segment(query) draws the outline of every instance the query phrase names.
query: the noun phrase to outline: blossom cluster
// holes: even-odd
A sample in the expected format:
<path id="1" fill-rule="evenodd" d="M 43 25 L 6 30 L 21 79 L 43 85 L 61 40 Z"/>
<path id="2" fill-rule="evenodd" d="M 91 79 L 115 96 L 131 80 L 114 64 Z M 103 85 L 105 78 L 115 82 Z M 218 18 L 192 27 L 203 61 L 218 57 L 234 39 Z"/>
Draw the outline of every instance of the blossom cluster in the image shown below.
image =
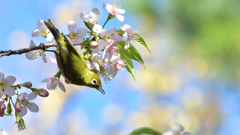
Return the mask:
<path id="1" fill-rule="evenodd" d="M 15 83 L 16 79 L 16 77 L 12 76 L 7 76 L 6 79 L 4 74 L 0 69 L 0 99 L 1 97 L 0 104 L 0 117 L 12 115 L 12 111 L 15 110 L 16 122 L 17 123 L 20 130 L 22 129 L 26 129 L 23 127 L 25 127 L 23 119 L 20 117 L 22 117 L 27 114 L 27 110 L 31 111 L 32 112 L 38 112 L 39 110 L 39 108 L 36 103 L 32 102 L 29 102 L 37 98 L 37 96 L 46 97 L 48 97 L 49 94 L 48 91 L 42 88 L 40 89 L 32 88 L 32 83 L 30 82 L 26 82 L 22 84 L 12 85 Z M 19 94 L 19 93 L 18 89 L 22 89 L 20 88 L 24 87 L 31 90 L 31 93 L 24 93 L 26 92 Z M 16 96 L 17 96 L 15 102 L 13 101 L 13 97 Z M 7 102 L 7 106 L 6 104 Z"/>
<path id="2" fill-rule="evenodd" d="M 117 75 L 117 72 L 124 69 L 125 66 L 129 73 L 130 72 L 135 79 L 133 68 L 131 60 L 135 60 L 139 62 L 144 65 L 141 57 L 137 50 L 131 45 L 130 41 L 134 40 L 139 43 L 150 52 L 145 43 L 143 39 L 134 31 L 130 25 L 126 24 L 120 26 L 120 29 L 113 28 L 108 30 L 104 28 L 105 24 L 110 20 L 115 17 L 124 24 L 124 18 L 123 14 L 125 13 L 125 10 L 119 8 L 115 5 L 112 5 L 103 3 L 103 8 L 110 14 L 102 27 L 99 23 L 98 25 L 98 20 L 100 13 L 97 8 L 92 9 L 90 13 L 80 13 L 79 16 L 83 21 L 87 28 L 77 28 L 77 24 L 73 20 L 69 21 L 68 25 L 68 29 L 69 33 L 65 35 L 68 39 L 73 45 L 80 45 L 82 50 L 86 51 L 82 54 L 85 56 L 89 56 L 88 59 L 85 59 L 87 65 L 90 70 L 95 71 L 98 75 L 102 77 L 105 82 L 110 81 Z M 54 38 L 52 34 L 48 29 L 44 23 L 44 21 L 40 19 L 37 23 L 37 28 L 33 30 L 32 36 L 35 37 L 42 35 L 48 42 L 52 43 Z M 49 90 L 53 90 L 58 87 L 65 92 L 65 88 L 63 84 L 60 80 L 60 76 L 54 76 L 49 76 L 41 81 L 43 82 L 47 82 L 47 87 Z M 39 57 L 42 56 L 44 62 L 47 62 L 46 55 L 43 50 L 37 50 L 26 53 L 26 58 L 30 60 L 34 60 Z M 35 43 L 31 40 L 30 47 L 34 47 Z M 51 59 L 54 59 L 50 57 L 51 61 L 57 61 Z"/>
<path id="3" fill-rule="evenodd" d="M 109 14 L 106 22 L 102 25 L 98 24 L 98 20 L 100 13 L 97 8 L 92 9 L 90 13 L 80 13 L 79 15 L 87 28 L 77 28 L 77 24 L 72 20 L 67 25 L 69 33 L 66 34 L 60 33 L 64 36 L 75 46 L 79 45 L 84 52 L 82 54 L 89 69 L 98 74 L 105 82 L 110 81 L 117 75 L 117 72 L 126 68 L 129 73 L 136 79 L 134 75 L 132 60 L 136 60 L 144 66 L 144 63 L 139 53 L 136 49 L 129 41 L 134 40 L 150 52 L 145 42 L 139 34 L 134 31 L 130 25 L 124 24 L 124 16 L 125 10 L 113 5 L 103 3 L 103 7 Z M 2 71 L 0 69 L 0 117 L 12 115 L 12 106 L 14 107 L 17 125 L 20 130 L 25 129 L 24 121 L 22 117 L 27 114 L 28 110 L 32 112 L 38 112 L 39 108 L 36 103 L 31 102 L 39 96 L 46 97 L 49 95 L 48 91 L 42 88 L 41 89 L 33 88 L 31 82 L 27 82 L 22 84 L 13 85 L 17 79 L 13 76 L 5 77 Z M 54 37 L 53 35 L 47 27 L 41 18 L 37 23 L 37 28 L 34 29 L 32 33 L 32 37 L 37 37 L 41 36 L 45 38 L 47 42 L 53 45 Z M 61 74 L 59 70 L 54 76 L 48 76 L 41 81 L 47 84 L 47 90 L 55 90 L 58 86 L 64 93 L 66 90 L 64 84 L 60 79 Z M 30 43 L 30 47 L 34 51 L 26 52 L 25 57 L 30 60 L 35 60 L 41 56 L 44 62 L 47 63 L 47 58 L 45 52 L 49 48 L 35 50 L 36 45 L 31 39 Z M 104 28 L 108 21 L 114 18 L 115 16 L 122 24 L 119 29 L 113 28 L 108 30 Z M 18 93 L 22 86 L 31 90 L 31 93 Z M 49 57 L 51 62 L 57 64 L 56 59 Z M 14 103 L 12 97 L 16 95 L 16 100 Z M 7 113 L 4 112 L 7 108 Z M 67 80 L 64 81 L 69 84 Z M 6 107 L 5 103 L 8 103 Z"/>

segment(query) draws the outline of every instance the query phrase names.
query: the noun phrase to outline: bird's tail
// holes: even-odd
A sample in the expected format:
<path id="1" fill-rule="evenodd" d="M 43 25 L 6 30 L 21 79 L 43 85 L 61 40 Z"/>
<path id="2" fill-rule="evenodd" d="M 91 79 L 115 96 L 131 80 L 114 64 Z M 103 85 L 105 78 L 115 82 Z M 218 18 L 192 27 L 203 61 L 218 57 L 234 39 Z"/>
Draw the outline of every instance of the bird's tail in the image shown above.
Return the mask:
<path id="1" fill-rule="evenodd" d="M 50 19 L 49 17 L 47 21 L 44 21 L 45 24 L 50 31 L 53 35 L 56 42 L 60 39 L 61 39 L 61 37 L 60 33 L 56 27 L 55 26 Z"/>

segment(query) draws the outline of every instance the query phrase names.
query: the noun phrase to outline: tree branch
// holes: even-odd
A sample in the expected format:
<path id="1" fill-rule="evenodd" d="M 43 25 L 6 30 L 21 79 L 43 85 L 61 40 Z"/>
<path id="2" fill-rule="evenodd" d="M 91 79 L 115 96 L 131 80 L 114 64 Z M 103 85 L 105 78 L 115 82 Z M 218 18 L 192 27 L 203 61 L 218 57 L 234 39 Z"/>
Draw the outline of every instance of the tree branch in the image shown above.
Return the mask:
<path id="1" fill-rule="evenodd" d="M 25 48 L 18 50 L 1 51 L 0 52 L 0 58 L 3 56 L 7 56 L 15 54 L 20 54 L 18 55 L 25 53 L 35 50 L 40 50 L 38 49 L 43 50 L 44 50 L 50 47 L 55 47 L 58 45 L 55 43 L 47 44 L 49 43 L 42 44 L 42 43 L 38 46 L 37 46 L 29 48 Z"/>

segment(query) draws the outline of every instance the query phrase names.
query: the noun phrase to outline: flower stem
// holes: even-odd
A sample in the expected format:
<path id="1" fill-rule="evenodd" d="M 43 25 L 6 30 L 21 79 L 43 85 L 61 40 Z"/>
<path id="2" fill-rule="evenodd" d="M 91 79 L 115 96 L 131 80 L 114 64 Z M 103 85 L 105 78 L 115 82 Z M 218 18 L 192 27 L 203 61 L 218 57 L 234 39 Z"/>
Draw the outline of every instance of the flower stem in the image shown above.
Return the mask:
<path id="1" fill-rule="evenodd" d="M 110 19 L 108 18 L 104 24 L 102 28 L 104 28 L 104 27 L 106 24 Z"/>

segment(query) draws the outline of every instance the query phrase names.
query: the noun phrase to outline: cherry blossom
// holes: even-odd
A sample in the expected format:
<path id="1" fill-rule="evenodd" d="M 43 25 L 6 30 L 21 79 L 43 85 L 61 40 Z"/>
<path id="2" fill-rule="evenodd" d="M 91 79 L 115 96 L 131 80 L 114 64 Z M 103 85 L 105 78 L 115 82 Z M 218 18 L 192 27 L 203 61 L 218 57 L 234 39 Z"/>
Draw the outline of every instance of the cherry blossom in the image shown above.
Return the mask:
<path id="1" fill-rule="evenodd" d="M 37 97 L 35 93 L 33 94 L 29 93 L 31 94 L 23 93 L 21 93 L 18 98 L 19 98 L 20 102 L 22 105 L 21 111 L 17 114 L 21 117 L 22 117 L 27 114 L 27 109 L 32 112 L 38 112 L 39 110 L 38 106 L 36 106 L 38 105 L 32 102 L 29 102 L 29 100 L 32 100 L 36 98 Z"/>
<path id="2" fill-rule="evenodd" d="M 70 31 L 69 36 L 70 34 L 69 39 L 73 44 L 80 44 L 84 41 L 83 38 L 87 33 L 87 29 L 82 28 L 78 28 L 77 31 L 76 29 L 77 27 L 77 26 L 74 21 L 70 21 L 68 24 L 68 30 Z M 76 32 L 74 31 L 76 30 Z"/>
<path id="3" fill-rule="evenodd" d="M 130 40 L 133 40 L 134 38 L 134 31 L 133 31 L 131 26 L 129 25 L 125 25 L 120 28 L 125 32 L 122 37 L 124 42 L 125 42 L 125 47 L 124 47 L 126 51 L 129 47 Z"/>
<path id="4" fill-rule="evenodd" d="M 92 24 L 96 24 L 98 20 L 100 14 L 98 9 L 97 8 L 93 8 L 95 9 L 91 9 L 93 10 L 89 13 L 91 14 L 80 13 L 80 16 L 82 20 L 86 22 L 90 22 Z"/>
<path id="5" fill-rule="evenodd" d="M 113 15 L 117 17 L 117 19 L 123 23 L 124 21 L 124 16 L 120 15 L 120 14 L 124 14 L 125 12 L 126 11 L 117 7 L 116 6 L 115 4 L 113 5 L 103 3 L 103 8 L 108 12 Z"/>
<path id="6" fill-rule="evenodd" d="M 0 69 L 0 97 L 1 97 L 5 94 L 9 96 L 11 96 L 15 95 L 15 89 L 12 87 L 11 87 L 14 83 L 16 80 L 17 79 L 13 76 L 8 76 L 5 78 L 4 74 Z"/>
<path id="7" fill-rule="evenodd" d="M 50 90 L 55 90 L 57 86 L 64 92 L 67 90 L 65 89 L 64 85 L 61 80 L 57 77 L 56 77 L 49 76 L 45 78 L 40 82 L 47 82 L 47 89 Z"/>
<path id="8" fill-rule="evenodd" d="M 35 28 L 32 34 L 32 37 L 37 37 L 41 35 L 45 38 L 46 38 L 46 40 L 50 43 L 52 43 L 54 38 L 51 32 L 49 31 L 44 22 L 41 18 L 40 20 L 38 20 L 37 24 L 38 28 Z"/>
<path id="9" fill-rule="evenodd" d="M 31 51 L 25 54 L 25 57 L 30 60 L 34 60 L 41 56 L 42 56 L 43 61 L 46 63 L 47 63 L 46 54 L 42 51 L 44 50 L 35 50 Z M 34 42 L 31 40 L 30 43 L 30 48 L 35 47 L 36 46 Z"/>
<path id="10" fill-rule="evenodd" d="M 114 69 L 113 67 L 112 77 L 113 79 L 116 75 L 118 70 L 123 70 L 125 65 L 126 65 L 124 61 L 122 60 L 118 60 L 120 59 L 120 55 L 118 54 L 116 55 L 112 55 L 111 59 L 111 63 L 113 63 Z"/>

